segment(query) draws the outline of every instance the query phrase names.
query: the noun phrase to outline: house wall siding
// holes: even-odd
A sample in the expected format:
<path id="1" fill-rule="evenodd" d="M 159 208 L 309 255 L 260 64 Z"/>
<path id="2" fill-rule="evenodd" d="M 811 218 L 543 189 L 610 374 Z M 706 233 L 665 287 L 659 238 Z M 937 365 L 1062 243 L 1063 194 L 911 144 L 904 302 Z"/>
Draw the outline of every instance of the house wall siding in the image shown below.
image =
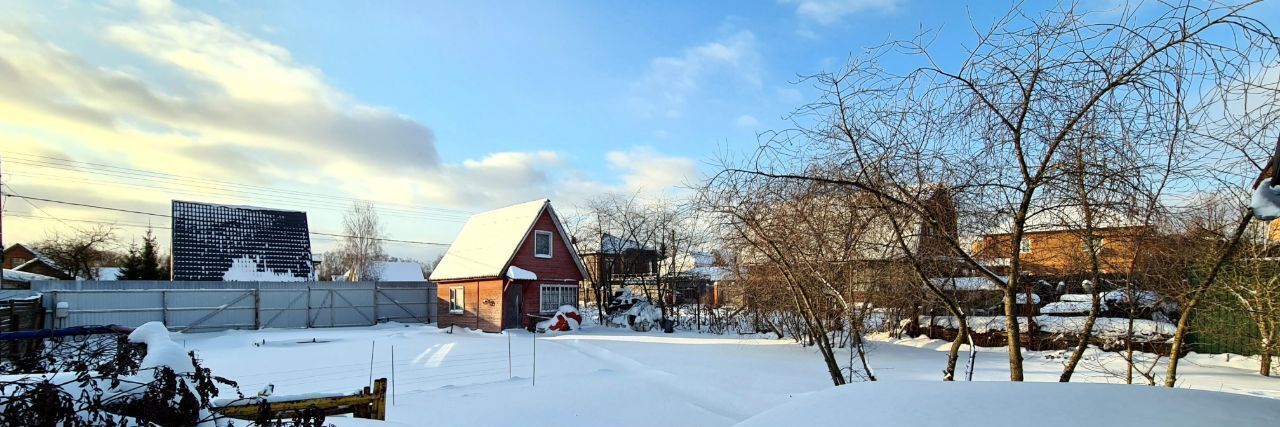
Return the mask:
<path id="1" fill-rule="evenodd" d="M 438 325 L 443 328 L 453 326 L 471 328 L 489 332 L 501 332 L 502 314 L 502 295 L 503 281 L 499 279 L 452 282 L 441 282 L 437 284 L 438 304 Z M 460 315 L 450 312 L 449 291 L 455 287 L 462 287 L 464 291 L 464 311 Z"/>
<path id="2" fill-rule="evenodd" d="M 12 269 L 18 266 L 20 264 L 13 261 L 16 259 L 21 258 L 23 262 L 28 261 L 35 258 L 35 255 L 25 248 L 19 245 L 16 245 L 3 253 L 3 269 Z"/>
<path id="3" fill-rule="evenodd" d="M 1031 274 L 1052 276 L 1086 272 L 1090 269 L 1089 255 L 1085 248 L 1085 232 L 1078 230 L 1065 230 L 1061 231 L 1037 232 L 1026 233 L 1023 238 L 1030 241 L 1030 252 L 1021 254 L 1023 269 Z M 1132 267 L 1137 249 L 1136 240 L 1145 231 L 1140 227 L 1126 227 L 1095 230 L 1094 235 L 1103 238 L 1103 243 L 1098 255 L 1101 273 L 1128 273 Z M 975 258 L 983 259 L 1006 258 L 1010 256 L 1012 251 L 1010 234 L 985 235 L 975 247 Z"/>
<path id="4" fill-rule="evenodd" d="M 571 282 L 575 284 L 583 279 L 582 275 L 564 242 L 567 241 L 559 233 L 548 211 L 543 211 L 519 248 L 511 264 L 533 272 L 537 275 L 540 281 Z M 552 233 L 552 258 L 539 258 L 534 255 L 534 239 L 532 234 L 536 231 L 547 231 Z"/>

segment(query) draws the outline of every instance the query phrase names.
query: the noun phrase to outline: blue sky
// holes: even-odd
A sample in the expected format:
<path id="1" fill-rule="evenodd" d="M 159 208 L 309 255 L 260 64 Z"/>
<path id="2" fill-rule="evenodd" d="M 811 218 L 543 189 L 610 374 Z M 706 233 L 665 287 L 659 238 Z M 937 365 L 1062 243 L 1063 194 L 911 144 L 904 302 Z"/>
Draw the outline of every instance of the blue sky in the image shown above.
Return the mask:
<path id="1" fill-rule="evenodd" d="M 180 3 L 148 0 L 102 2 L 4 2 L 0 8 L 0 74 L 0 139 L 9 189 L 35 196 L 164 213 L 171 198 L 308 210 L 315 230 L 337 231 L 344 199 L 368 199 L 387 209 L 387 233 L 394 238 L 443 242 L 452 240 L 467 213 L 548 196 L 566 211 L 599 193 L 614 192 L 680 196 L 680 183 L 697 180 L 719 155 L 746 153 L 757 145 L 757 133 L 787 126 L 781 118 L 813 96 L 806 86 L 793 84 L 799 75 L 836 70 L 850 55 L 884 41 L 935 30 L 934 52 L 940 62 L 958 61 L 974 38 L 970 25 L 982 27 L 1007 10 L 1011 3 L 902 0 L 819 0 L 676 2 L 449 2 L 229 1 Z M 8 200 L 5 212 L 27 216 L 6 217 L 5 242 L 37 240 L 71 220 L 123 222 L 122 241 L 132 240 L 146 216 Z M 137 173 L 109 176 L 93 168 L 49 169 L 49 157 L 335 197 L 330 207 L 317 207 L 317 198 L 273 198 L 167 182 L 138 180 Z M 389 247 L 393 254 L 429 259 L 439 248 Z M 1280 15 L 1275 4 L 1263 4 L 1252 13 L 1265 21 Z M 1100 0 L 1081 4 L 1084 9 L 1113 9 L 1124 3 Z M 1050 3 L 1030 2 L 1023 8 L 1052 7 Z M 320 251 L 333 243 L 317 241 Z"/>

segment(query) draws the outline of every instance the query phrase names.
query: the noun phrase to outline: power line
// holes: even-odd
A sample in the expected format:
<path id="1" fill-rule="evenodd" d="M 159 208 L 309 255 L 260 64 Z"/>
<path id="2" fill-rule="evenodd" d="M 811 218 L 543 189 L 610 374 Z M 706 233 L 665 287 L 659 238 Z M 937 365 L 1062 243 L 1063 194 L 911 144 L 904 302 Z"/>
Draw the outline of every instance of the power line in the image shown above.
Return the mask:
<path id="1" fill-rule="evenodd" d="M 180 182 L 171 182 L 103 172 L 25 164 L 16 160 L 9 160 L 9 164 L 39 167 L 98 178 L 89 179 L 51 174 L 42 174 L 22 169 L 6 174 L 25 177 L 37 177 L 70 182 L 78 182 L 95 185 L 110 185 L 173 193 L 205 196 L 210 195 L 276 203 L 285 203 L 319 209 L 334 211 L 343 211 L 332 203 L 333 197 L 320 198 L 293 196 L 275 191 L 212 187 L 203 185 Z M 420 212 L 408 209 L 401 209 L 378 206 L 378 210 L 388 215 L 395 216 L 454 222 L 462 222 L 466 219 L 456 214 L 432 212 Z M 138 182 L 134 183 L 103 179 L 102 176 L 118 178 Z"/>
<path id="2" fill-rule="evenodd" d="M 25 197 L 17 195 L 11 184 L 7 183 L 3 183 L 2 187 L 6 187 L 17 197 L 23 199 L 24 202 L 43 213 L 51 218 L 58 220 L 59 222 L 68 227 L 72 227 L 61 219 L 54 215 L 50 214 L 42 208 L 36 205 L 29 200 Z"/>
<path id="3" fill-rule="evenodd" d="M 214 184 L 248 188 L 255 188 L 270 191 L 274 193 L 290 193 L 322 198 L 328 200 L 337 198 L 353 201 L 365 201 L 360 199 L 294 190 L 289 190 L 257 185 L 238 183 L 207 178 L 180 175 L 99 163 L 88 162 L 56 157 L 24 153 L 0 151 L 7 156 L 17 156 L 24 159 L 9 159 L 13 160 L 24 161 L 53 165 L 76 167 L 76 165 L 86 165 L 109 169 L 123 173 L 130 173 L 167 179 L 204 182 Z M 463 215 L 470 215 L 476 213 L 464 210 L 399 204 L 396 205 L 413 209 L 430 210 Z"/>
<path id="4" fill-rule="evenodd" d="M 284 196 L 296 200 L 329 202 L 335 199 L 357 202 L 366 202 L 361 199 L 277 188 L 194 177 L 88 162 L 31 154 L 3 152 L 6 156 L 18 156 L 19 158 L 8 157 L 9 162 L 26 166 L 39 167 L 78 173 L 93 174 L 150 182 L 179 181 L 182 185 L 221 191 L 256 192 L 275 198 Z M 378 203 L 382 205 L 393 205 L 401 208 L 392 208 L 382 207 L 382 209 L 407 213 L 414 213 L 460 217 L 468 216 L 474 212 L 462 210 L 391 203 Z M 93 166 L 95 170 L 85 170 L 84 166 Z"/>
<path id="5" fill-rule="evenodd" d="M 19 198 L 26 200 L 30 205 L 32 200 L 88 208 L 120 212 L 167 218 L 172 218 L 172 215 L 154 213 L 125 209 L 51 199 L 23 196 L 11 193 L 0 193 L 1 194 Z M 441 246 L 449 246 L 449 244 L 444 243 L 420 241 L 383 238 L 373 238 L 331 233 L 312 231 L 307 232 L 312 235 L 341 238 L 361 238 L 385 242 Z"/>
<path id="6" fill-rule="evenodd" d="M 35 177 L 44 177 L 51 178 L 66 182 L 76 182 L 94 185 L 108 185 L 120 187 L 159 191 L 170 194 L 192 195 L 198 197 L 223 197 L 240 199 L 256 203 L 260 202 L 264 203 L 279 204 L 279 197 L 253 196 L 242 193 L 217 193 L 202 191 L 193 191 L 185 188 L 181 189 L 163 189 L 152 186 L 133 184 L 99 179 L 91 180 L 21 171 L 17 173 L 7 173 L 6 176 L 16 176 L 24 178 Z M 383 208 L 378 208 L 380 214 L 395 218 L 408 219 L 418 219 L 461 223 L 465 220 L 441 217 L 432 214 L 418 214 L 400 213 L 403 211 L 389 211 Z M 323 210 L 333 212 L 342 212 L 343 209 L 335 207 L 331 204 L 322 204 L 318 201 L 307 203 L 293 203 L 288 206 L 308 210 Z"/>

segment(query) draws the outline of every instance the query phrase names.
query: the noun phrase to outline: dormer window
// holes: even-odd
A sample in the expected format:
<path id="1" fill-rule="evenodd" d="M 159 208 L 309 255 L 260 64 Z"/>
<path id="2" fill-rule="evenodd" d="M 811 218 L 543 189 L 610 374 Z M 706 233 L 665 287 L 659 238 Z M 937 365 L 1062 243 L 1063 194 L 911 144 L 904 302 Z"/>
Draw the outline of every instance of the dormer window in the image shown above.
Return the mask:
<path id="1" fill-rule="evenodd" d="M 534 256 L 540 258 L 552 258 L 552 233 L 548 231 L 543 231 L 539 230 L 534 232 Z"/>

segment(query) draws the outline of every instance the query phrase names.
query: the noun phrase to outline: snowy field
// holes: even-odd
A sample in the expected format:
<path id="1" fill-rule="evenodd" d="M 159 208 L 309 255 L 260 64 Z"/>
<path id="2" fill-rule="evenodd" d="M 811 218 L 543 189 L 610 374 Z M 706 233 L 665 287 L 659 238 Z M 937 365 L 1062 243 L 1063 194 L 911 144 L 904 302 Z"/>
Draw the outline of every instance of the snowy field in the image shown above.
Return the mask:
<path id="1" fill-rule="evenodd" d="M 458 329 L 451 334 L 432 325 L 386 325 L 359 328 L 241 331 L 173 335 L 174 341 L 196 351 L 214 373 L 238 381 L 247 395 L 274 383 L 274 395 L 353 391 L 369 382 L 371 350 L 373 378 L 393 377 L 394 402 L 387 407 L 387 423 L 337 421 L 342 425 L 732 425 L 808 394 L 833 388 L 819 356 L 791 341 L 761 336 L 741 337 L 679 332 L 675 334 L 647 333 L 600 327 L 558 335 L 539 335 L 536 344 L 536 386 L 533 381 L 535 360 L 533 335 L 520 331 L 507 334 L 486 334 Z M 1191 354 L 1180 367 L 1181 387 L 1280 399 L 1280 379 L 1256 376 L 1256 360 Z M 871 341 L 870 360 L 882 382 L 939 381 L 948 342 L 923 339 L 897 341 L 883 338 Z M 1026 352 L 1028 381 L 1056 381 L 1061 369 L 1061 352 Z M 1007 357 L 1003 349 L 980 349 L 974 380 L 999 381 L 1007 379 Z M 1103 367 L 1123 373 L 1123 365 L 1110 358 L 1084 364 L 1077 372 L 1076 381 L 1121 383 L 1123 379 L 1101 371 Z"/>

